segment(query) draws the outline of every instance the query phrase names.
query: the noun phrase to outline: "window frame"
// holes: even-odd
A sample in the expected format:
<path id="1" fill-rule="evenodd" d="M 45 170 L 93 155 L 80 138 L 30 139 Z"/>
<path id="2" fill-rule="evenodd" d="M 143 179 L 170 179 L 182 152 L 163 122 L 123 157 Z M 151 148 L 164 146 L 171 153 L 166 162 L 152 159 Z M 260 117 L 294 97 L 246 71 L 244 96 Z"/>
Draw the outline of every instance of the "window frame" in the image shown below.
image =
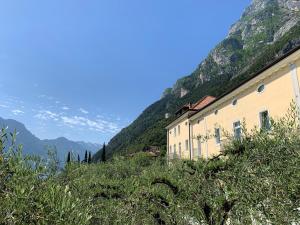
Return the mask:
<path id="1" fill-rule="evenodd" d="M 181 158 L 182 150 L 181 142 L 179 142 L 178 146 L 179 158 Z"/>
<path id="2" fill-rule="evenodd" d="M 202 155 L 202 144 L 200 139 L 197 139 L 197 155 L 199 159 Z"/>
<path id="3" fill-rule="evenodd" d="M 262 94 L 265 90 L 266 86 L 264 83 L 260 83 L 262 84 L 259 84 L 256 90 L 258 94 Z M 258 90 L 262 87 L 263 85 L 263 87 L 262 91 L 260 91 Z"/>
<path id="4" fill-rule="evenodd" d="M 221 143 L 221 131 L 219 127 L 215 127 L 214 131 L 215 131 L 215 139 L 216 145 L 220 145 Z M 218 135 L 217 137 L 217 132 L 216 131 L 218 131 Z"/>
<path id="5" fill-rule="evenodd" d="M 177 155 L 176 148 L 176 144 L 174 144 L 173 146 L 173 150 L 175 157 Z"/>
<path id="6" fill-rule="evenodd" d="M 267 110 L 263 110 L 259 112 L 259 118 L 260 126 L 260 130 L 265 131 L 267 132 L 271 130 L 271 126 L 270 115 L 269 110 L 265 109 Z M 263 116 L 262 118 L 263 113 L 267 113 L 268 121 L 268 128 L 263 127 Z"/>
<path id="7" fill-rule="evenodd" d="M 189 139 L 185 140 L 185 150 L 188 151 L 189 151 L 189 140 L 187 140 Z"/>
<path id="8" fill-rule="evenodd" d="M 233 130 L 234 138 L 237 140 L 241 140 L 242 136 L 242 130 L 241 121 L 239 120 L 237 120 L 233 122 Z M 240 130 L 239 135 L 239 136 L 238 138 L 236 134 L 238 133 L 235 131 L 239 129 Z M 235 126 L 235 124 L 236 124 L 239 123 L 239 126 Z"/>
<path id="9" fill-rule="evenodd" d="M 236 107 L 238 103 L 238 99 L 236 98 L 234 98 L 231 103 L 231 105 L 235 107 L 235 105 Z"/>

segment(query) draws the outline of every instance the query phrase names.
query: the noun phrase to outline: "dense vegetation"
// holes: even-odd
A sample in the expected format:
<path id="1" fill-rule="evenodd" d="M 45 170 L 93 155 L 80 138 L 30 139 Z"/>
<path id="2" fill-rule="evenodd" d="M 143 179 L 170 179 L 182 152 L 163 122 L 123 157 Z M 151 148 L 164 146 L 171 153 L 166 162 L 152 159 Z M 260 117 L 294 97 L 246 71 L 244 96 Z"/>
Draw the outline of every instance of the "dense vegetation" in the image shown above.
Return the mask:
<path id="1" fill-rule="evenodd" d="M 272 130 L 268 133 L 255 129 L 251 131 L 243 130 L 243 140 L 235 140 L 228 136 L 230 141 L 220 155 L 206 161 L 200 159 L 199 162 L 186 161 L 180 162 L 174 161 L 168 166 L 164 157 L 160 158 L 151 157 L 145 153 L 138 153 L 130 157 L 119 156 L 108 162 L 93 164 L 69 162 L 63 170 L 59 170 L 55 155 L 51 152 L 49 160 L 45 161 L 35 157 L 22 156 L 20 146 L 15 146 L 13 141 L 9 149 L 3 149 L 8 136 L 3 129 L 0 144 L 0 224 L 79 224 L 184 224 L 223 225 L 230 221 L 230 224 L 290 224 L 300 221 L 300 142 L 299 127 L 295 110 L 291 110 L 286 117 L 272 123 Z M 13 140 L 15 140 L 15 134 L 10 134 Z"/>

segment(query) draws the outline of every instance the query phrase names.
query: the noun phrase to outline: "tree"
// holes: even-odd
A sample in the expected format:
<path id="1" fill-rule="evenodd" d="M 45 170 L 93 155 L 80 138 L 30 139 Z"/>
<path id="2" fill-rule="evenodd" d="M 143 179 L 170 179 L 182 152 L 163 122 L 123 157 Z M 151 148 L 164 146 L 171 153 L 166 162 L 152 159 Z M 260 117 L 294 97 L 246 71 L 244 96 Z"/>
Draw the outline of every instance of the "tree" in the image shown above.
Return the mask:
<path id="1" fill-rule="evenodd" d="M 77 161 L 78 159 L 78 163 L 80 163 L 80 155 L 78 153 Z"/>
<path id="2" fill-rule="evenodd" d="M 89 151 L 88 160 L 89 165 L 92 161 L 91 151 L 90 153 Z"/>
<path id="3" fill-rule="evenodd" d="M 67 161 L 67 163 L 70 163 L 71 161 L 71 152 L 68 152 Z"/>
<path id="4" fill-rule="evenodd" d="M 88 161 L 88 153 L 89 152 L 85 151 L 85 155 L 84 162 L 87 163 Z"/>
<path id="5" fill-rule="evenodd" d="M 101 161 L 104 162 L 106 161 L 106 146 L 104 142 L 102 149 L 102 152 Z"/>

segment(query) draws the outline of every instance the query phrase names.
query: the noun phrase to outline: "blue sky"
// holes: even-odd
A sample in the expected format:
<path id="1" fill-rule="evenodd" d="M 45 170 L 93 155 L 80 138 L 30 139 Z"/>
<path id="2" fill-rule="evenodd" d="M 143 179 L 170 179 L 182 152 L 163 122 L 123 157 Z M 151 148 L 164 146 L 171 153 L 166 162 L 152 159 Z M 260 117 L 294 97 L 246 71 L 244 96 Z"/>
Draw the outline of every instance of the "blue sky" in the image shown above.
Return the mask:
<path id="1" fill-rule="evenodd" d="M 215 45 L 226 36 L 230 27 L 241 15 L 246 6 L 250 5 L 250 0 L 209 0 L 175 0 L 171 1 L 157 0 L 53 0 L 49 1 L 31 0 L 8 1 L 0 0 L 0 116 L 4 118 L 12 118 L 24 123 L 28 129 L 40 138 L 53 138 L 64 136 L 70 139 L 102 143 L 106 142 L 122 128 L 128 125 L 150 104 L 159 99 L 164 89 L 173 85 L 178 78 L 190 74 Z"/>

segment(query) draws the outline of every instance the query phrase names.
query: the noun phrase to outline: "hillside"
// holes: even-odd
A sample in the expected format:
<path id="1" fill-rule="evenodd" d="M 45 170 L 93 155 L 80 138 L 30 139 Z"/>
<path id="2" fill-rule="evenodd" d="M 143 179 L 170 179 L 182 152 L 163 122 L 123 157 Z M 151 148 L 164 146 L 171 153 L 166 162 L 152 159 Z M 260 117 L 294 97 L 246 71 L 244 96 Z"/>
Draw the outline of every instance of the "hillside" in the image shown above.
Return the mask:
<path id="1" fill-rule="evenodd" d="M 144 147 L 155 145 L 165 149 L 166 142 L 164 126 L 173 118 L 167 119 L 163 116 L 167 113 L 173 114 L 179 106 L 188 102 L 194 102 L 206 95 L 219 96 L 249 77 L 260 69 L 296 46 L 300 45 L 300 1 L 286 0 L 253 0 L 250 6 L 245 10 L 240 19 L 231 28 L 227 36 L 222 42 L 218 44 L 189 76 L 179 79 L 173 87 L 165 90 L 161 99 L 148 107 L 133 123 L 111 139 L 107 147 L 108 154 L 134 152 L 141 151 Z M 93 156 L 96 161 L 100 158 L 100 151 Z"/>
<path id="2" fill-rule="evenodd" d="M 9 119 L 5 120 L 5 119 L 0 118 L 0 127 L 7 127 L 7 133 L 13 133 L 15 129 L 18 133 L 17 136 L 16 145 L 23 144 L 23 152 L 26 154 L 32 154 L 42 156 L 46 156 L 48 149 L 57 149 L 57 154 L 60 160 L 63 162 L 68 152 L 68 151 L 72 151 L 77 154 L 79 154 L 83 157 L 86 150 L 94 152 L 100 149 L 101 145 L 89 143 L 71 141 L 63 137 L 51 140 L 41 140 L 35 136 L 21 123 L 15 120 Z"/>

